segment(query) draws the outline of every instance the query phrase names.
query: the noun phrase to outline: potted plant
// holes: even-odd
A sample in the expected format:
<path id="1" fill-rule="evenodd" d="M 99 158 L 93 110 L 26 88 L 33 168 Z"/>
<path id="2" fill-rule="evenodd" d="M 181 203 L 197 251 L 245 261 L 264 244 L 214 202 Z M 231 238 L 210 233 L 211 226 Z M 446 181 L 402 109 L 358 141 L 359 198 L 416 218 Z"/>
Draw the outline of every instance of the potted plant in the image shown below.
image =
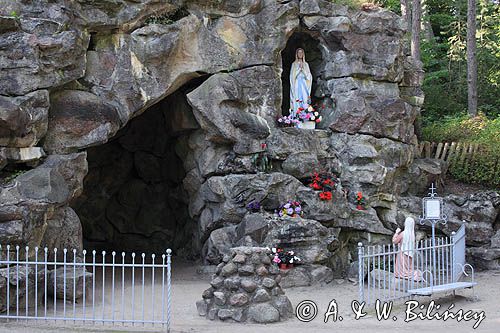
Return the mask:
<path id="1" fill-rule="evenodd" d="M 297 127 L 300 122 L 299 120 L 294 118 L 290 115 L 288 116 L 282 116 L 277 119 L 277 126 L 280 127 Z"/>
<path id="2" fill-rule="evenodd" d="M 337 185 L 339 179 L 335 175 L 327 172 L 320 173 L 314 172 L 311 178 L 311 181 L 308 186 L 315 190 L 320 191 L 319 196 L 320 200 L 324 201 L 328 201 L 332 200 L 333 195 L 333 191 Z"/>
<path id="3" fill-rule="evenodd" d="M 289 200 L 289 201 L 281 205 L 280 206 L 277 211 L 277 214 L 281 217 L 287 216 L 292 217 L 302 216 L 303 215 L 303 211 L 300 202 L 296 201 Z"/>
<path id="4" fill-rule="evenodd" d="M 357 192 L 356 195 L 356 204 L 357 204 L 356 208 L 359 210 L 365 210 L 365 199 L 362 194 L 361 192 Z"/>
<path id="5" fill-rule="evenodd" d="M 247 210 L 254 213 L 259 212 L 261 209 L 261 205 L 259 201 L 253 200 L 246 206 Z"/>
<path id="6" fill-rule="evenodd" d="M 309 105 L 307 109 L 306 109 L 299 107 L 297 111 L 297 116 L 300 121 L 298 125 L 299 128 L 306 129 L 315 129 L 317 123 L 320 123 L 322 120 L 322 118 L 318 111 L 311 105 Z"/>
<path id="7" fill-rule="evenodd" d="M 295 255 L 294 251 L 285 251 L 284 249 L 280 248 L 272 248 L 273 255 L 273 259 L 272 261 L 277 264 L 279 268 L 284 270 L 287 269 L 293 268 L 294 264 L 301 261 L 301 259 Z"/>

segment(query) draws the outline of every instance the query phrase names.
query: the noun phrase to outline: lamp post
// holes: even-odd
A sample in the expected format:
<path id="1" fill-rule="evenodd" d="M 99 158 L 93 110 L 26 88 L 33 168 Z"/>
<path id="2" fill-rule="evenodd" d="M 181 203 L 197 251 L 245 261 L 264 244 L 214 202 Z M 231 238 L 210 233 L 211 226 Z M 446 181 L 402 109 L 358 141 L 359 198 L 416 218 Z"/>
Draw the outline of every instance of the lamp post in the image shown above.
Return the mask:
<path id="1" fill-rule="evenodd" d="M 435 226 L 437 223 L 446 224 L 447 222 L 447 217 L 444 213 L 443 206 L 444 208 L 443 198 L 437 196 L 437 193 L 435 192 L 436 188 L 433 182 L 427 197 L 422 198 L 422 215 L 419 220 L 419 224 L 423 225 L 427 222 L 430 222 L 432 231 L 432 258 L 433 280 L 436 276 L 436 255 L 435 230 Z"/>

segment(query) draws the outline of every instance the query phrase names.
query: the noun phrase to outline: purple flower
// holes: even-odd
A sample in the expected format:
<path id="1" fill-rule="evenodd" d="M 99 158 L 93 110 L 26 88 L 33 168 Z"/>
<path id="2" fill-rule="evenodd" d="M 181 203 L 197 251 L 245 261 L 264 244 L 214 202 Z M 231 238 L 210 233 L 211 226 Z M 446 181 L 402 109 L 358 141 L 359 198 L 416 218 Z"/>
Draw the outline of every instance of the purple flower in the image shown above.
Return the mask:
<path id="1" fill-rule="evenodd" d="M 301 211 L 301 207 L 299 206 L 300 207 L 296 207 L 295 210 L 296 213 L 300 213 Z"/>
<path id="2" fill-rule="evenodd" d="M 288 216 L 289 215 L 293 215 L 294 211 L 293 208 L 288 208 L 287 211 Z"/>
<path id="3" fill-rule="evenodd" d="M 286 209 L 290 208 L 290 203 L 288 203 L 284 205 L 284 209 L 285 207 Z"/>

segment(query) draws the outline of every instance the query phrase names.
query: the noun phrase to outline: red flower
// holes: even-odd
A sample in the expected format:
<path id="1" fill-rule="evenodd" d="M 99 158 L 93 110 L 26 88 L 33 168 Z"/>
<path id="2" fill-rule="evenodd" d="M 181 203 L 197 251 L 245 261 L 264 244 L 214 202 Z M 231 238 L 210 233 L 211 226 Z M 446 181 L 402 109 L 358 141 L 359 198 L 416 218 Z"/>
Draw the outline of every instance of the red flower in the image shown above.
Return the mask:
<path id="1" fill-rule="evenodd" d="M 321 187 L 317 182 L 313 182 L 311 185 L 312 188 L 316 190 L 320 190 L 321 188 Z"/>
<path id="2" fill-rule="evenodd" d="M 317 122 L 315 123 L 320 123 L 320 119 L 319 118 L 315 120 Z"/>
<path id="3" fill-rule="evenodd" d="M 332 193 L 329 191 L 325 192 L 321 192 L 319 195 L 319 196 L 321 200 L 331 200 L 332 198 Z"/>
<path id="4" fill-rule="evenodd" d="M 331 179 L 327 179 L 323 181 L 323 184 L 326 185 L 333 185 L 333 181 Z"/>
<path id="5" fill-rule="evenodd" d="M 266 149 L 267 148 L 267 144 L 266 143 L 262 143 L 261 146 L 262 149 Z"/>

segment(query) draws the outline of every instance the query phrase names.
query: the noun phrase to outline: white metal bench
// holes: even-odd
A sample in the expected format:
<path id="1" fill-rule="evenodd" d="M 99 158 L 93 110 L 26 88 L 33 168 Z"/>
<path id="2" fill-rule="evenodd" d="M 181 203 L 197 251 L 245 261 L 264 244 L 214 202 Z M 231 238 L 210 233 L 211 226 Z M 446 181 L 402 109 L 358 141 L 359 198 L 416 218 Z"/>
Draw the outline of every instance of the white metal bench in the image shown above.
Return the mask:
<path id="1" fill-rule="evenodd" d="M 478 282 L 456 282 L 452 283 L 434 286 L 435 287 L 429 287 L 407 290 L 411 295 L 428 296 L 432 295 L 434 293 L 444 292 L 451 291 L 455 291 L 460 289 L 464 289 L 473 288 Z"/>
<path id="2" fill-rule="evenodd" d="M 433 282 L 432 273 L 428 271 L 423 272 L 431 275 L 430 283 L 431 281 L 431 286 L 427 287 L 411 289 L 407 290 L 410 295 L 417 296 L 430 296 L 435 293 L 453 291 L 454 295 L 456 290 L 465 289 L 472 289 L 473 297 L 475 299 L 474 290 L 474 286 L 478 284 L 474 280 L 474 271 L 473 267 L 469 264 L 464 264 L 456 263 L 455 265 L 459 266 L 465 276 L 470 276 L 464 271 L 468 266 L 471 270 L 471 281 L 460 281 L 432 286 Z"/>

